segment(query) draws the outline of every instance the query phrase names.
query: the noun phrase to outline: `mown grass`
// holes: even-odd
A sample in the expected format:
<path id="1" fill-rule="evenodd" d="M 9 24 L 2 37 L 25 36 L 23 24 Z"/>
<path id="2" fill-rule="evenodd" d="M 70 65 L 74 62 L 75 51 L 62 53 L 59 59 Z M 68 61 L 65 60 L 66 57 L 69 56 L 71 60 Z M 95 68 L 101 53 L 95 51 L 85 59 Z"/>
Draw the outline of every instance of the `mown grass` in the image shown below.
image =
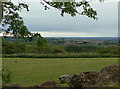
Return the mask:
<path id="1" fill-rule="evenodd" d="M 45 81 L 52 80 L 57 81 L 59 84 L 60 82 L 58 78 L 60 78 L 58 77 L 64 74 L 69 74 L 71 75 L 85 71 L 100 71 L 102 68 L 103 67 L 119 63 L 117 58 L 61 58 L 63 59 L 59 58 L 4 58 L 2 59 L 3 63 L 3 68 L 8 69 L 12 74 L 11 83 L 17 83 L 25 87 L 36 84 L 38 84 Z"/>

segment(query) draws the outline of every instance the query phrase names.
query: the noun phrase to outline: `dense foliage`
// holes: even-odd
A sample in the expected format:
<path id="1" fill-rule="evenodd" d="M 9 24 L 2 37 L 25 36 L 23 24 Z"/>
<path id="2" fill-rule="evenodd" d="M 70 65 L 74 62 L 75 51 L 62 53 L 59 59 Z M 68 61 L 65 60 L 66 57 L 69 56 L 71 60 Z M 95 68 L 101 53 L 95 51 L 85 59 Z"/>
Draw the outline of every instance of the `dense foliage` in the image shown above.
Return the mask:
<path id="1" fill-rule="evenodd" d="M 3 19 L 1 23 L 3 27 L 1 31 L 0 29 L 0 32 L 5 33 L 2 35 L 6 36 L 8 35 L 12 35 L 12 36 L 26 40 L 28 39 L 31 40 L 35 37 L 40 37 L 40 34 L 36 33 L 34 33 L 34 34 L 29 31 L 25 25 L 23 19 L 19 14 L 19 13 L 23 8 L 27 10 L 28 11 L 29 11 L 28 6 L 28 5 L 23 3 L 19 3 L 19 5 L 15 5 L 14 3 L 10 2 L 2 2 L 2 5 L 4 13 Z"/>
<path id="2" fill-rule="evenodd" d="M 67 45 L 66 47 L 65 45 L 65 50 L 70 53 L 76 53 L 89 52 L 95 52 L 96 50 L 97 48 L 98 50 L 98 47 L 89 45 L 81 45 L 83 46 L 77 45 Z"/>
<path id="3" fill-rule="evenodd" d="M 118 50 L 118 46 L 116 45 L 110 45 L 104 46 L 100 45 L 96 46 L 98 45 L 92 45 L 88 44 L 84 45 L 53 45 L 47 42 L 47 40 L 41 37 L 37 39 L 31 42 L 31 41 L 18 40 L 12 41 L 8 41 L 3 39 L 2 44 L 3 42 L 2 46 L 2 50 L 3 54 L 9 54 L 11 55 L 4 55 L 4 57 L 30 57 L 34 58 L 32 57 L 47 58 L 51 58 L 55 57 L 59 58 L 70 57 L 72 58 L 87 57 L 85 58 L 90 57 L 113 57 L 111 56 L 115 57 L 117 56 L 119 52 Z M 15 55 L 12 55 L 10 54 L 14 54 Z"/>
<path id="4" fill-rule="evenodd" d="M 104 48 L 99 48 L 97 51 L 98 53 L 103 54 L 113 54 L 111 55 L 115 54 L 119 54 L 119 50 L 118 46 L 107 46 L 109 47 L 102 49 Z"/>
<path id="5" fill-rule="evenodd" d="M 64 16 L 65 13 L 69 14 L 74 17 L 75 15 L 76 17 L 76 14 L 84 15 L 90 18 L 97 20 L 98 19 L 97 16 L 97 12 L 90 6 L 89 2 L 85 1 L 76 2 L 73 0 L 72 0 L 69 2 L 50 2 L 46 0 L 42 0 L 46 3 L 48 4 L 46 5 L 45 6 L 43 2 L 42 4 L 44 5 L 45 9 L 46 10 L 50 8 L 46 6 L 48 6 L 48 5 L 53 7 L 59 10 L 60 11 L 62 16 Z M 76 9 L 79 8 L 79 7 L 83 9 L 81 11 Z"/>
<path id="6" fill-rule="evenodd" d="M 23 42 L 16 41 L 14 42 L 8 42 L 3 40 L 2 43 L 2 53 L 5 54 L 9 54 L 20 53 L 24 53 L 25 51 L 26 44 Z"/>
<path id="7" fill-rule="evenodd" d="M 10 83 L 11 79 L 11 72 L 10 72 L 6 69 L 2 69 L 2 75 L 1 73 L 2 79 L 2 84 Z"/>

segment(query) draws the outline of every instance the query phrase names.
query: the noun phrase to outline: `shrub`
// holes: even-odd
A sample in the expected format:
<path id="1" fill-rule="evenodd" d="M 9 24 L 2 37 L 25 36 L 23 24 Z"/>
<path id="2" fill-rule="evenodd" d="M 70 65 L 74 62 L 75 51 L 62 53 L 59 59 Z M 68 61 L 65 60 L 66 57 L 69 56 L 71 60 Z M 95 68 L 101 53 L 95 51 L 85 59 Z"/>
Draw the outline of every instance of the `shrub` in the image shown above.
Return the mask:
<path id="1" fill-rule="evenodd" d="M 3 54 L 2 57 L 5 58 L 102 58 L 100 57 L 105 58 L 116 58 L 117 57 L 118 59 L 119 55 L 103 54 L 100 54 L 96 53 L 98 54 L 94 53 L 90 53 L 92 54 L 88 53 L 75 54 L 71 53 L 73 54 L 69 54 L 65 53 L 67 54 L 63 53 L 65 54 Z"/>
<path id="2" fill-rule="evenodd" d="M 104 54 L 118 54 L 119 53 L 119 49 L 118 48 L 120 47 L 116 46 L 109 46 L 105 48 L 99 48 L 97 51 L 97 53 Z"/>
<path id="3" fill-rule="evenodd" d="M 3 69 L 2 72 L 2 82 L 3 84 L 10 83 L 11 79 L 11 71 L 10 73 L 7 69 Z"/>
<path id="4" fill-rule="evenodd" d="M 62 46 L 55 46 L 57 47 L 53 47 L 52 52 L 54 54 L 62 54 L 66 53 L 66 52 Z"/>
<path id="5" fill-rule="evenodd" d="M 17 41 L 17 40 L 13 42 L 5 41 L 3 39 L 2 44 L 2 53 L 5 54 L 12 54 L 16 53 L 17 54 L 25 52 L 26 44 L 23 42 Z"/>
<path id="6" fill-rule="evenodd" d="M 82 46 L 78 45 L 66 45 L 65 48 L 66 51 L 70 53 L 76 53 L 89 52 L 93 52 L 99 47 L 88 45 L 83 46 L 82 44 Z"/>
<path id="7" fill-rule="evenodd" d="M 13 46 L 11 42 L 3 41 L 2 42 L 2 53 L 5 54 L 13 54 L 14 53 Z"/>

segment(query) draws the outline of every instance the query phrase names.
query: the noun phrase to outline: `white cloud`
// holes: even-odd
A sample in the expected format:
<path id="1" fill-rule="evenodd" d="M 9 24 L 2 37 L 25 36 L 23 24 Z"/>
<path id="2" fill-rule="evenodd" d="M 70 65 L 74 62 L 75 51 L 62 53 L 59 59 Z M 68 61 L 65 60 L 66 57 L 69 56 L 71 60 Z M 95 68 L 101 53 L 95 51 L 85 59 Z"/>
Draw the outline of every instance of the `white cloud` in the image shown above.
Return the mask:
<path id="1" fill-rule="evenodd" d="M 46 37 L 104 37 L 100 34 L 89 33 L 79 32 L 59 32 L 51 31 L 53 32 L 49 31 L 44 31 L 40 32 L 37 32 L 41 34 L 41 36 Z"/>

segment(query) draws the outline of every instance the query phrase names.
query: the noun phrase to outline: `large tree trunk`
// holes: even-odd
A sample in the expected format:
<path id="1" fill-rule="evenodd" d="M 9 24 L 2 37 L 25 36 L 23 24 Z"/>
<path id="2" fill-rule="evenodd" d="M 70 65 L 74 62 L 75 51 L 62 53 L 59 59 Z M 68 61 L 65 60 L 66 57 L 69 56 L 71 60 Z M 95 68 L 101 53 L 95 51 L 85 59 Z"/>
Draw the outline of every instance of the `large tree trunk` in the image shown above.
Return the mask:
<path id="1" fill-rule="evenodd" d="M 0 1 L 0 24 L 3 17 L 3 12 L 2 5 L 2 1 Z"/>

